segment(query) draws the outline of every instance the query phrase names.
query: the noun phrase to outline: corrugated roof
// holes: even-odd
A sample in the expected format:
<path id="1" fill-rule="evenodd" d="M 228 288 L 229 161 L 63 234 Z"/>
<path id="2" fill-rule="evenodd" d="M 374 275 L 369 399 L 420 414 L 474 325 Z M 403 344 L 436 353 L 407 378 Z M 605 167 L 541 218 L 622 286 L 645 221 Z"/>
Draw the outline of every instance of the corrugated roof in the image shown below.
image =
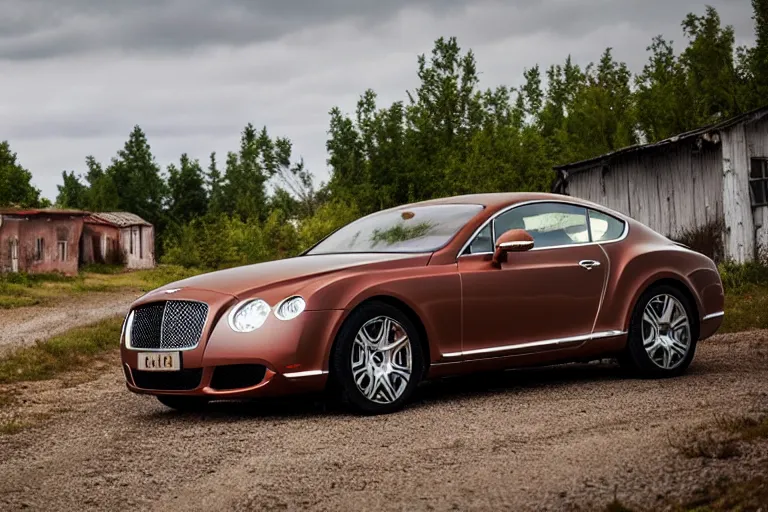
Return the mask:
<path id="1" fill-rule="evenodd" d="M 83 216 L 88 215 L 88 212 L 80 210 L 65 209 L 45 208 L 40 209 L 38 208 L 0 208 L 0 214 L 5 215 L 18 215 L 22 216 L 39 215 L 66 215 Z"/>
<path id="2" fill-rule="evenodd" d="M 733 126 L 737 124 L 756 121 L 761 119 L 768 114 L 768 106 L 764 106 L 721 122 L 686 132 L 654 143 L 630 146 L 592 158 L 572 163 L 562 165 L 553 167 L 557 171 L 563 171 L 578 172 L 594 166 L 600 162 L 607 163 L 614 158 L 625 154 L 644 151 L 661 147 L 680 142 L 694 137 L 703 136 L 712 132 L 716 132 Z"/>
<path id="3" fill-rule="evenodd" d="M 151 226 L 151 224 L 135 214 L 128 212 L 100 212 L 91 214 L 91 217 L 98 220 L 121 227 L 126 227 L 136 225 L 142 225 Z"/>

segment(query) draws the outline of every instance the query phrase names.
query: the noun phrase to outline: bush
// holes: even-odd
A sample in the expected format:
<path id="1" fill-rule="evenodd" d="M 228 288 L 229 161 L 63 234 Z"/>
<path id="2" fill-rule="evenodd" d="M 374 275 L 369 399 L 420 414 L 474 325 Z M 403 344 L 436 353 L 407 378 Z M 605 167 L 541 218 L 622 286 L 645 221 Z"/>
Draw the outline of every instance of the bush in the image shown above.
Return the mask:
<path id="1" fill-rule="evenodd" d="M 677 236 L 672 239 L 689 247 L 694 250 L 707 256 L 717 263 L 724 261 L 724 246 L 723 241 L 725 226 L 723 220 L 719 219 L 697 228 L 682 230 Z"/>
<path id="2" fill-rule="evenodd" d="M 180 265 L 187 268 L 197 268 L 212 270 L 279 259 L 296 256 L 338 228 L 359 217 L 357 208 L 338 202 L 322 205 L 314 215 L 300 221 L 289 219 L 280 209 L 275 209 L 264 222 L 254 219 L 243 220 L 223 214 L 210 214 L 172 229 L 164 242 L 165 252 L 162 263 Z"/>

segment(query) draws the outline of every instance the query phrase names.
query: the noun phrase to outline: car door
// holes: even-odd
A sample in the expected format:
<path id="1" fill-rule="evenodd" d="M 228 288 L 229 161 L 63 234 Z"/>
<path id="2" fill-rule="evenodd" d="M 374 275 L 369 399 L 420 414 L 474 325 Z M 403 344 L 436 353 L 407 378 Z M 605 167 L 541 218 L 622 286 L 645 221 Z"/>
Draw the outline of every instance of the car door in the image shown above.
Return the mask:
<path id="1" fill-rule="evenodd" d="M 585 208 L 564 203 L 542 202 L 515 207 L 501 214 L 485 228 L 457 260 L 462 284 L 462 356 L 466 359 L 508 355 L 517 353 L 573 346 L 583 343 L 591 334 L 602 299 L 609 261 L 600 246 L 591 242 Z M 524 229 L 534 237 L 534 248 L 525 252 L 510 252 L 500 266 L 493 266 L 491 240 L 495 240 L 508 229 Z"/>

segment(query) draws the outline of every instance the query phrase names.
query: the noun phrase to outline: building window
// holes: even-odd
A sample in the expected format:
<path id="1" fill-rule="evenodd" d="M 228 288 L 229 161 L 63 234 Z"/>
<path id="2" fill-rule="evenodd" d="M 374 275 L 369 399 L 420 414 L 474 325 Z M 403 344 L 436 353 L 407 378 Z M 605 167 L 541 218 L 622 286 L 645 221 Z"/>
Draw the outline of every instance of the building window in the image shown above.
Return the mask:
<path id="1" fill-rule="evenodd" d="M 750 183 L 750 194 L 752 207 L 764 206 L 768 206 L 768 158 L 751 158 L 751 167 L 749 183 Z"/>
<path id="2" fill-rule="evenodd" d="M 131 255 L 134 253 L 134 232 L 133 227 L 131 227 L 129 233 L 129 251 Z"/>
<path id="3" fill-rule="evenodd" d="M 42 238 L 37 238 L 36 240 L 35 253 L 35 260 L 38 261 L 42 261 L 44 258 L 44 239 Z"/>
<path id="4" fill-rule="evenodd" d="M 57 257 L 58 261 L 66 261 L 67 257 L 67 241 L 58 241 L 57 248 Z"/>

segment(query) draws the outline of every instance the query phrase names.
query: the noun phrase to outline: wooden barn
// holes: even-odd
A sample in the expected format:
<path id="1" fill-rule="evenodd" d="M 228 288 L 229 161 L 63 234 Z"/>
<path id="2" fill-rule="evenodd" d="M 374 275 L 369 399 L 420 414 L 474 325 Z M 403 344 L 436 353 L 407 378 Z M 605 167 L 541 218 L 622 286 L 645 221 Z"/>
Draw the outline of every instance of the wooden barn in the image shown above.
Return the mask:
<path id="1" fill-rule="evenodd" d="M 129 269 L 140 269 L 153 268 L 155 264 L 154 229 L 152 225 L 137 215 L 127 212 L 104 212 L 91 214 L 85 218 L 83 234 L 80 250 L 82 263 L 122 263 Z"/>
<path id="2" fill-rule="evenodd" d="M 556 167 L 557 177 L 553 191 L 589 200 L 619 211 L 645 224 L 668 237 L 679 239 L 715 228 L 721 241 L 719 257 L 733 260 L 740 263 L 755 259 L 768 250 L 768 106 L 725 121 L 675 136 L 655 143 L 628 147 L 595 158 Z"/>

